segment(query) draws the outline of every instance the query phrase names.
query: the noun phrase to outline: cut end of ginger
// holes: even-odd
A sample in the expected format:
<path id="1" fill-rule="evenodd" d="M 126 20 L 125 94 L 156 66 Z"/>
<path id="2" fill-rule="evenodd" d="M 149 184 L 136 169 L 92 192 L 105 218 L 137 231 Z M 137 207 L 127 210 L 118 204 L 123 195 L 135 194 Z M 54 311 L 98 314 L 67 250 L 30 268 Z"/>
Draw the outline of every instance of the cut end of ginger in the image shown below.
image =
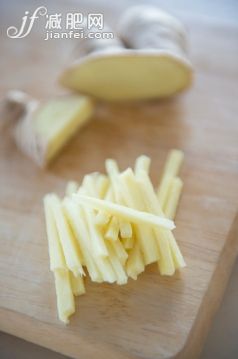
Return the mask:
<path id="1" fill-rule="evenodd" d="M 79 43 L 79 55 L 62 73 L 59 80 L 62 85 L 75 91 L 109 101 L 141 100 L 155 98 L 164 98 L 175 95 L 188 87 L 192 81 L 192 67 L 187 55 L 187 35 L 184 27 L 179 20 L 158 8 L 146 5 L 142 7 L 131 7 L 124 12 L 119 20 L 118 29 L 119 37 L 115 36 L 110 41 L 97 39 L 88 37 Z"/>
<path id="2" fill-rule="evenodd" d="M 84 278 L 86 273 L 93 282 L 100 283 L 104 282 L 125 285 L 129 278 L 136 280 L 141 273 L 145 271 L 146 265 L 156 262 L 161 275 L 172 276 L 176 270 L 183 268 L 186 264 L 172 231 L 174 227 L 172 220 L 166 217 L 174 218 L 182 189 L 182 182 L 178 176 L 179 169 L 184 155 L 176 151 L 171 153 L 165 165 L 162 178 L 170 176 L 171 182 L 167 189 L 166 200 L 164 210 L 156 190 L 153 186 L 149 176 L 150 158 L 143 155 L 136 160 L 135 171 L 130 168 L 121 172 L 115 160 L 105 160 L 106 174 L 94 173 L 86 175 L 81 184 L 71 181 L 67 184 L 65 196 L 62 200 L 55 194 L 49 194 L 45 196 L 44 203 L 50 262 L 50 269 L 54 273 L 59 319 L 65 323 L 69 323 L 69 318 L 75 311 L 74 297 L 86 293 Z"/>
<path id="3" fill-rule="evenodd" d="M 73 95 L 64 95 L 42 102 L 31 101 L 31 103 L 24 102 L 25 110 L 24 114 L 17 122 L 14 129 L 14 134 L 16 142 L 19 148 L 38 165 L 42 167 L 47 166 L 60 152 L 78 130 L 91 118 L 94 108 L 92 100 L 85 96 Z"/>
<path id="4" fill-rule="evenodd" d="M 179 55 L 174 55 L 167 51 L 158 51 L 148 50 L 146 54 L 140 50 L 126 50 L 121 53 L 106 54 L 104 53 L 95 55 L 74 63 L 65 70 L 60 79 L 60 83 L 64 86 L 70 89 L 84 94 L 89 95 L 105 100 L 111 101 L 140 100 L 154 98 L 164 98 L 172 96 L 188 87 L 192 81 L 192 68 L 188 60 Z"/>

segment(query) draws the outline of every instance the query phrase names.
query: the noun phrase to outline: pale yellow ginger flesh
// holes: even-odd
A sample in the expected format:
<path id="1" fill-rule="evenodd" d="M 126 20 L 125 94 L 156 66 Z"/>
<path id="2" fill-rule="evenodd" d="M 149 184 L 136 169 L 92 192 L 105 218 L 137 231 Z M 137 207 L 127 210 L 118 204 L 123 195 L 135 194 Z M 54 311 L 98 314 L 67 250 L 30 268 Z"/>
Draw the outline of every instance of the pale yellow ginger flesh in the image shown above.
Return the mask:
<path id="1" fill-rule="evenodd" d="M 81 184 L 74 181 L 68 182 L 65 192 L 65 196 L 62 200 L 55 194 L 47 194 L 44 198 L 46 229 L 48 240 L 50 263 L 50 269 L 54 273 L 59 319 L 65 323 L 69 323 L 69 318 L 75 311 L 74 297 L 85 293 L 84 275 L 87 273 L 91 280 L 98 283 L 104 282 L 122 285 L 126 284 L 129 278 L 136 280 L 139 274 L 143 272 L 148 264 L 157 262 L 160 275 L 173 275 L 176 270 L 183 268 L 186 264 L 172 231 L 175 227 L 173 222 L 182 190 L 182 180 L 177 176 L 183 159 L 183 152 L 176 150 L 172 150 L 167 160 L 159 187 L 161 192 L 166 199 L 163 209 L 160 198 L 151 181 L 149 175 L 151 159 L 144 155 L 137 158 L 135 165 L 135 171 L 129 168 L 121 172 L 115 160 L 107 159 L 105 165 L 107 174 L 93 173 L 86 175 Z M 168 188 L 164 185 L 166 179 L 169 175 L 170 181 Z M 166 190 L 166 196 L 162 193 Z"/>
<path id="2" fill-rule="evenodd" d="M 55 284 L 57 300 L 58 315 L 60 320 L 67 324 L 69 322 L 69 318 L 75 311 L 75 305 L 73 292 L 72 290 L 69 271 L 65 271 L 55 270 L 54 272 Z"/>
<path id="3" fill-rule="evenodd" d="M 103 210 L 113 215 L 123 219 L 128 219 L 133 223 L 140 224 L 144 224 L 161 227 L 169 229 L 174 229 L 175 227 L 173 221 L 158 216 L 154 216 L 153 214 L 146 212 L 139 211 L 132 208 L 114 203 L 104 200 L 99 199 L 92 197 L 79 194 L 74 194 L 72 198 L 77 204 L 85 206 L 87 208 L 93 208 L 97 210 Z"/>
<path id="4" fill-rule="evenodd" d="M 63 72 L 59 80 L 62 85 L 74 91 L 109 101 L 140 100 L 154 98 L 162 98 L 172 96 L 189 87 L 192 81 L 192 67 L 187 55 L 186 31 L 180 21 L 156 7 L 146 5 L 130 7 L 122 14 L 117 27 L 121 41 L 114 32 L 114 38 L 97 40 L 89 36 L 78 44 L 79 54 Z"/>
<path id="5" fill-rule="evenodd" d="M 75 296 L 77 296 L 81 295 L 85 293 L 85 289 L 83 277 L 82 278 L 79 274 L 77 277 L 71 272 L 70 273 L 70 280 L 72 291 Z"/>
<path id="6" fill-rule="evenodd" d="M 179 56 L 171 56 L 169 52 L 150 51 L 136 50 L 128 50 L 115 53 L 109 53 L 94 55 L 73 64 L 65 70 L 60 79 L 60 83 L 64 86 L 72 90 L 78 91 L 87 95 L 92 95 L 101 99 L 109 101 L 137 100 L 172 96 L 188 87 L 191 83 L 192 79 L 192 69 L 190 63 Z"/>
<path id="7" fill-rule="evenodd" d="M 177 208 L 182 191 L 183 186 L 183 182 L 180 178 L 176 177 L 174 177 L 171 181 L 170 185 L 166 202 L 164 208 L 164 212 L 167 218 L 169 218 L 173 220 L 175 217 Z"/>
<path id="8" fill-rule="evenodd" d="M 91 99 L 85 96 L 73 95 L 64 95 L 41 102 L 34 100 L 26 100 L 20 105 L 25 109 L 23 114 L 16 123 L 14 130 L 14 134 L 17 145 L 20 149 L 38 165 L 43 167 L 48 165 L 59 153 L 80 128 L 91 118 L 94 110 L 94 105 Z M 18 100 L 14 97 L 6 100 L 14 104 Z"/>
<path id="9" fill-rule="evenodd" d="M 171 150 L 166 160 L 163 172 L 158 188 L 158 196 L 160 203 L 161 206 L 164 211 L 166 203 L 169 194 L 171 182 L 174 177 L 176 177 L 181 167 L 184 157 L 184 155 L 182 151 L 176 150 Z"/>

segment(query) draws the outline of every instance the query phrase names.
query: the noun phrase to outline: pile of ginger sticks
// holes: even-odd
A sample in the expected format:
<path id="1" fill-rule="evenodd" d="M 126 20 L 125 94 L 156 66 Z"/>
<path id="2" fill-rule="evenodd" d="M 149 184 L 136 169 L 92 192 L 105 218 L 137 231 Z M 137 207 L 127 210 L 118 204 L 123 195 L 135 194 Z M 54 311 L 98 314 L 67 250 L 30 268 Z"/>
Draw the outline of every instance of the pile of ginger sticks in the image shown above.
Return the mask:
<path id="1" fill-rule="evenodd" d="M 173 220 L 175 216 L 183 185 L 182 181 L 178 176 L 184 155 L 180 150 L 172 150 L 169 154 L 164 167 L 158 189 L 154 188 L 149 176 L 150 158 L 143 155 L 136 159 L 134 170 L 130 168 L 120 172 L 117 162 L 111 159 L 105 160 L 106 175 L 97 172 L 85 175 L 81 185 L 72 181 L 67 184 L 65 196 L 62 200 L 55 193 L 47 194 L 44 198 L 44 205 L 51 271 L 54 273 L 57 300 L 58 316 L 63 322 L 68 323 L 70 315 L 75 312 L 75 304 L 74 297 L 85 293 L 84 276 L 88 275 L 92 281 L 114 283 L 121 285 L 126 284 L 129 278 L 136 280 L 139 274 L 143 272 L 146 265 L 157 262 L 160 275 L 173 275 L 176 270 L 185 267 L 185 262 L 172 232 L 175 227 Z"/>

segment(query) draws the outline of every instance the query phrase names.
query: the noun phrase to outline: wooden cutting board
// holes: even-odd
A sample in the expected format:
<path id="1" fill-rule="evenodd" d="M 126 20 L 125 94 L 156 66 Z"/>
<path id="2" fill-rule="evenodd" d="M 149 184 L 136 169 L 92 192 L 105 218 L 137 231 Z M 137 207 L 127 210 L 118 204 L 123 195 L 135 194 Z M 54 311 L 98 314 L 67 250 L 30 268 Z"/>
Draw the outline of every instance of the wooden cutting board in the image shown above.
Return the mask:
<path id="1" fill-rule="evenodd" d="M 62 154 L 48 170 L 40 170 L 18 151 L 8 131 L 2 129 L 0 139 L 0 329 L 7 332 L 75 358 L 159 358 L 196 358 L 199 354 L 214 314 L 219 304 L 238 251 L 238 221 L 236 217 L 238 198 L 238 94 L 237 47 L 238 28 L 232 24 L 213 21 L 199 16 L 195 17 L 180 13 L 190 31 L 191 58 L 195 68 L 194 84 L 190 91 L 176 99 L 135 104 L 98 104 L 97 111 L 90 124 L 77 134 Z M 162 277 L 158 274 L 156 265 L 149 266 L 137 281 L 131 281 L 125 286 L 86 283 L 87 294 L 77 300 L 77 311 L 68 326 L 62 325 L 57 318 L 53 277 L 49 270 L 49 265 L 42 207 L 42 197 L 46 192 L 55 191 L 62 194 L 67 179 L 81 180 L 84 174 L 93 171 L 104 171 L 104 159 L 111 156 L 117 159 L 122 168 L 131 165 L 138 155 L 147 154 L 153 159 L 152 180 L 157 183 L 161 167 L 167 153 L 170 148 L 179 148 L 185 152 L 185 164 L 181 175 L 184 181 L 184 191 L 176 220 L 175 234 L 188 266 L 171 278 Z M 72 41 L 44 41 L 36 26 L 27 38 L 19 40 L 8 39 L 1 34 L 3 54 L 0 59 L 2 72 L 0 85 L 1 95 L 9 88 L 19 88 L 29 91 L 34 95 L 45 97 L 60 90 L 55 86 L 55 78 L 73 45 Z M 25 10 L 31 10 L 33 5 L 25 2 L 11 4 L 2 4 L 3 24 L 6 27 L 17 23 Z M 63 4 L 59 2 L 49 7 L 53 12 L 65 10 Z"/>

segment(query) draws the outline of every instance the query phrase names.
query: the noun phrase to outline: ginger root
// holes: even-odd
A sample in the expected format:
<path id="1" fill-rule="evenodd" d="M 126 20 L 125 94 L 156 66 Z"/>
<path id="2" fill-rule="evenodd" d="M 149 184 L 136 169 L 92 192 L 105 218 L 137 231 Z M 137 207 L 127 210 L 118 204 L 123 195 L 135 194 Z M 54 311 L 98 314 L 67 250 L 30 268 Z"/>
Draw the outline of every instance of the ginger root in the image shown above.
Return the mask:
<path id="1" fill-rule="evenodd" d="M 90 118 L 93 112 L 93 102 L 88 98 L 84 96 L 74 95 L 66 95 L 60 96 L 41 102 L 32 98 L 23 92 L 19 91 L 10 91 L 6 97 L 6 101 L 11 108 L 13 107 L 17 108 L 15 120 L 17 119 L 16 123 L 13 127 L 13 134 L 15 138 L 17 146 L 28 156 L 33 159 L 35 163 L 42 167 L 47 166 L 55 157 L 81 126 L 85 124 Z"/>
<path id="2" fill-rule="evenodd" d="M 100 39 L 88 37 L 79 42 L 78 58 L 63 72 L 60 78 L 60 83 L 66 87 L 84 94 L 91 95 L 101 99 L 112 101 L 145 99 L 167 97 L 176 94 L 189 86 L 192 78 L 192 68 L 186 53 L 186 32 L 179 20 L 155 7 L 147 6 L 135 6 L 127 10 L 120 19 L 118 27 L 118 37 L 114 35 L 114 39 Z"/>

